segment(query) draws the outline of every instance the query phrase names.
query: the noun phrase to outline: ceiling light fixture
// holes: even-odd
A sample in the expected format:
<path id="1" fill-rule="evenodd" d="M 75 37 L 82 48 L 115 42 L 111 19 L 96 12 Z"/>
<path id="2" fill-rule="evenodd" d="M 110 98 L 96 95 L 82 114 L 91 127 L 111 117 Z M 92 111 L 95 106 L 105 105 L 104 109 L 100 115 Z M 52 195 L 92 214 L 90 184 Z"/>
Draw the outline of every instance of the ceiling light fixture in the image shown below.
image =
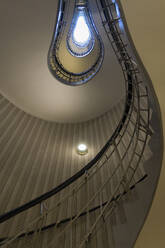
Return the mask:
<path id="1" fill-rule="evenodd" d="M 83 155 L 87 154 L 88 152 L 88 150 L 87 145 L 83 144 L 79 144 L 77 148 L 77 150 L 78 154 Z"/>

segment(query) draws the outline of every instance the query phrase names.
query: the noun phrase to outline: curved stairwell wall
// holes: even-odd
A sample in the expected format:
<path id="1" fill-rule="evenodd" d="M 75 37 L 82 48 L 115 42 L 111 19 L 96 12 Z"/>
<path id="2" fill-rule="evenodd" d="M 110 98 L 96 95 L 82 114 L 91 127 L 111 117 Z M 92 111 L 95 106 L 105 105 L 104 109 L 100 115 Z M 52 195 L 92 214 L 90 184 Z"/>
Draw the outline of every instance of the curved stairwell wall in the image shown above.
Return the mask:
<path id="1" fill-rule="evenodd" d="M 151 195 L 153 202 L 149 213 L 143 228 L 135 244 L 134 248 L 156 248 L 154 247 L 164 248 L 165 246 L 164 228 L 165 216 L 164 212 L 165 206 L 165 199 L 164 195 L 165 183 L 165 149 L 163 145 L 165 141 L 164 135 L 165 123 L 165 107 L 164 94 L 165 90 L 164 77 L 164 64 L 165 50 L 164 46 L 165 42 L 165 34 L 164 30 L 165 22 L 164 14 L 165 8 L 165 4 L 163 0 L 154 1 L 146 0 L 133 1 L 129 0 L 120 0 L 124 11 L 125 16 L 131 36 L 142 62 L 145 67 L 144 70 L 150 86 L 150 88 L 155 99 L 153 104 L 154 112 L 154 116 L 152 121 L 155 128 L 156 138 L 152 145 L 152 149 L 154 152 L 154 159 L 150 161 L 150 166 L 153 170 L 150 183 L 144 185 L 151 190 L 147 192 L 152 192 L 153 185 L 158 185 L 154 199 L 153 198 L 153 192 Z M 147 193 L 144 193 L 143 198 L 143 205 L 146 201 Z M 144 189 L 140 189 L 140 190 L 143 195 Z M 157 117 L 160 121 L 158 122 Z"/>
<path id="2" fill-rule="evenodd" d="M 0 147 L 1 151 L 0 156 L 0 193 L 1 191 L 0 198 L 1 205 L 0 212 L 1 214 L 14 208 L 28 201 L 53 188 L 77 172 L 89 161 L 93 158 L 107 141 L 114 131 L 123 113 L 123 101 L 113 108 L 109 112 L 98 118 L 84 123 L 76 124 L 61 124 L 44 121 L 31 116 L 18 109 L 4 98 L 1 95 L 0 102 Z M 88 146 L 89 151 L 87 155 L 83 156 L 78 155 L 76 151 L 77 145 L 83 142 L 85 142 Z"/>
<path id="3" fill-rule="evenodd" d="M 79 124 L 59 124 L 46 122 L 33 117 L 25 113 L 18 109 L 1 96 L 0 106 L 1 112 L 1 146 L 2 150 L 0 159 L 1 163 L 1 214 L 10 210 L 30 200 L 51 189 L 80 170 L 88 161 L 92 159 L 113 133 L 120 120 L 123 113 L 123 100 L 106 114 L 94 120 Z M 64 220 L 73 216 L 76 210 L 83 207 L 86 200 L 91 198 L 107 179 L 107 176 L 114 173 L 114 169 L 120 165 L 120 160 L 124 153 L 130 141 L 130 134 L 134 129 L 134 124 L 129 123 L 129 127 L 128 132 L 124 134 L 122 141 L 118 145 L 118 152 L 113 154 L 107 161 L 104 156 L 102 160 L 107 162 L 104 167 L 98 171 L 96 176 L 89 182 L 88 189 L 84 186 L 77 196 L 77 206 L 75 210 L 74 204 L 74 198 L 66 201 L 54 212 L 47 219 L 44 225 L 50 225 L 57 219 Z M 90 243 L 90 247 L 108 247 L 111 245 L 116 248 L 113 234 L 116 223 L 126 223 L 127 219 L 124 208 L 125 200 L 120 201 L 120 210 L 106 221 L 106 226 L 102 225 L 92 239 Z M 0 229 L 1 237 L 12 237 L 22 226 L 27 224 L 40 213 L 40 205 L 2 224 Z M 121 167 L 106 186 L 102 198 L 97 197 L 90 205 L 90 209 L 98 208 L 90 213 L 90 221 L 93 222 L 97 216 L 100 210 L 100 204 L 105 204 L 108 199 L 108 195 L 115 190 L 116 184 L 121 180 L 126 161 L 131 159 L 132 155 L 131 149 L 123 162 L 123 169 Z M 54 244 L 53 237 L 63 230 L 63 224 L 57 229 L 57 233 L 50 229 L 44 232 L 35 242 L 31 236 L 24 239 L 23 242 L 12 244 L 6 247 L 28 247 L 32 239 L 34 242 L 35 247 L 47 247 L 48 240 Z M 75 226 L 72 231 L 73 238 L 72 243 L 70 234 L 65 233 L 65 239 L 59 240 L 58 247 L 75 247 L 81 237 L 86 229 L 86 215 L 80 218 L 75 231 Z M 144 161 L 149 159 L 152 155 L 149 147 L 147 147 L 140 165 L 134 176 L 131 186 L 145 176 L 145 172 L 143 168 Z M 76 154 L 75 147 L 81 141 L 87 142 L 89 149 L 89 154 L 83 157 Z M 72 188 L 72 186 L 46 202 L 47 206 L 51 207 L 66 195 Z M 133 194 L 130 192 L 126 199 L 127 204 L 132 201 Z M 105 155 L 109 156 L 114 148 L 114 144 Z M 136 114 L 134 114 L 132 118 L 136 123 Z M 77 186 L 82 181 L 78 180 L 75 185 Z M 122 194 L 124 192 L 122 188 L 118 191 Z M 136 143 L 136 139 L 131 141 Z M 116 141 L 120 140 L 119 136 Z M 134 163 L 132 162 L 132 168 Z"/>

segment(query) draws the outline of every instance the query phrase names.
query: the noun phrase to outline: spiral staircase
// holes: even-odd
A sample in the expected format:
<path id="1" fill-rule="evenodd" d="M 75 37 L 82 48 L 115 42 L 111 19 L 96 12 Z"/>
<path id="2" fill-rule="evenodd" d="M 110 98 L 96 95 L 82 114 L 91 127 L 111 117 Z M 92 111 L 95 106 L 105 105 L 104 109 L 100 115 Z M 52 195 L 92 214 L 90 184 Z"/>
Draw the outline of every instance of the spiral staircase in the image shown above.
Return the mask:
<path id="1" fill-rule="evenodd" d="M 1 95 L 0 102 L 0 108 L 1 130 L 0 140 L 2 149 L 1 156 L 1 184 L 2 192 L 1 196 L 0 237 L 0 247 L 63 247 L 67 248 L 96 247 L 117 247 L 114 235 L 114 229 L 119 223 L 124 224 L 128 222 L 125 210 L 127 203 L 130 207 L 132 202 L 136 202 L 140 196 L 134 190 L 138 185 L 143 183 L 148 177 L 145 166 L 153 155 L 150 145 L 152 141 L 151 137 L 154 133 L 151 121 L 153 114 L 150 91 L 143 73 L 133 52 L 129 39 L 121 29 L 122 17 L 118 15 L 120 2 L 108 0 L 97 0 L 96 2 L 103 28 L 112 47 L 117 60 L 121 67 L 125 83 L 125 96 L 111 110 L 95 120 L 88 121 L 82 124 L 56 124 L 43 121 L 31 116 L 20 110 Z M 68 139 L 75 145 L 77 141 L 74 137 L 76 131 L 80 140 L 82 132 L 89 142 L 94 143 L 96 148 L 91 154 L 80 161 L 73 160 L 71 156 L 60 163 L 60 158 L 65 157 L 65 147 Z M 61 140 L 61 146 L 52 147 L 54 139 Z M 54 171 L 50 169 L 55 163 L 58 165 Z M 16 165 L 11 170 L 11 163 Z M 69 146 L 68 153 L 73 152 Z M 15 183 L 15 189 L 10 188 Z M 27 170 L 20 171 L 27 166 Z M 68 80 L 73 80 L 71 75 Z M 75 163 L 80 164 L 77 168 Z M 69 179 L 65 176 L 70 174 Z M 38 167 L 36 171 L 35 163 Z M 29 186 L 34 183 L 34 187 Z M 49 165 L 45 168 L 44 164 Z M 61 4 L 65 2 L 60 0 Z M 49 151 L 51 146 L 51 153 Z"/>

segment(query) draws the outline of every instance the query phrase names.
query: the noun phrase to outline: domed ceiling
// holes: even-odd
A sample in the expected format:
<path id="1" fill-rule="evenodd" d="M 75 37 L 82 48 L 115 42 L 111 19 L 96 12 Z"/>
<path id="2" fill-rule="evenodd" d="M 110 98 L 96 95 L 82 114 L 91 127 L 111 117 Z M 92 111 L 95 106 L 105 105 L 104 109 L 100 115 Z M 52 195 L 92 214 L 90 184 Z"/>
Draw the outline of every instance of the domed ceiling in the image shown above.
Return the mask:
<path id="1" fill-rule="evenodd" d="M 122 72 L 110 44 L 102 27 L 101 21 L 98 16 L 94 0 L 92 8 L 92 13 L 95 24 L 100 34 L 104 44 L 105 54 L 102 66 L 100 70 L 95 77 L 84 85 L 74 87 L 63 84 L 53 77 L 48 68 L 47 63 L 47 57 L 54 29 L 56 16 L 57 5 L 58 1 L 50 0 L 50 2 L 34 0 L 24 1 L 20 0 L 12 1 L 7 0 L 1 1 L 0 16 L 1 44 L 0 48 L 1 52 L 0 67 L 0 73 L 1 77 L 0 84 L 0 91 L 7 99 L 26 112 L 32 115 L 46 120 L 58 122 L 82 122 L 99 116 L 109 110 L 120 101 L 124 94 L 124 82 Z"/>

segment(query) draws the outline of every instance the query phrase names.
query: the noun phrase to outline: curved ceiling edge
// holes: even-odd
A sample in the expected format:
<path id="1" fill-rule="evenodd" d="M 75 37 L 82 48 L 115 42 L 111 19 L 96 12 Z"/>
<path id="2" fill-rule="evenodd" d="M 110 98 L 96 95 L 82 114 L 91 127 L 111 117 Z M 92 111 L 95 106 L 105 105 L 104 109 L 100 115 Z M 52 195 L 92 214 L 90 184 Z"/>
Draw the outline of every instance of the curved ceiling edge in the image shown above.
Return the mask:
<path id="1" fill-rule="evenodd" d="M 93 121 L 103 117 L 117 106 L 122 102 L 124 102 L 124 98 L 122 96 L 113 106 L 112 104 L 111 108 L 106 111 L 103 112 L 96 116 L 89 119 L 78 121 L 77 120 L 72 122 L 68 121 L 59 121 L 49 120 L 42 118 L 39 116 L 31 114 L 31 112 L 22 108 L 21 108 L 15 104 L 15 101 L 7 96 L 0 90 L 0 98 L 2 98 L 6 101 L 14 107 L 12 108 L 14 108 L 28 116 L 45 122 L 46 123 L 59 124 L 63 125 L 66 124 L 70 125 L 74 125 L 79 124 L 77 125 L 83 124 L 81 125 L 88 123 L 89 121 Z"/>

